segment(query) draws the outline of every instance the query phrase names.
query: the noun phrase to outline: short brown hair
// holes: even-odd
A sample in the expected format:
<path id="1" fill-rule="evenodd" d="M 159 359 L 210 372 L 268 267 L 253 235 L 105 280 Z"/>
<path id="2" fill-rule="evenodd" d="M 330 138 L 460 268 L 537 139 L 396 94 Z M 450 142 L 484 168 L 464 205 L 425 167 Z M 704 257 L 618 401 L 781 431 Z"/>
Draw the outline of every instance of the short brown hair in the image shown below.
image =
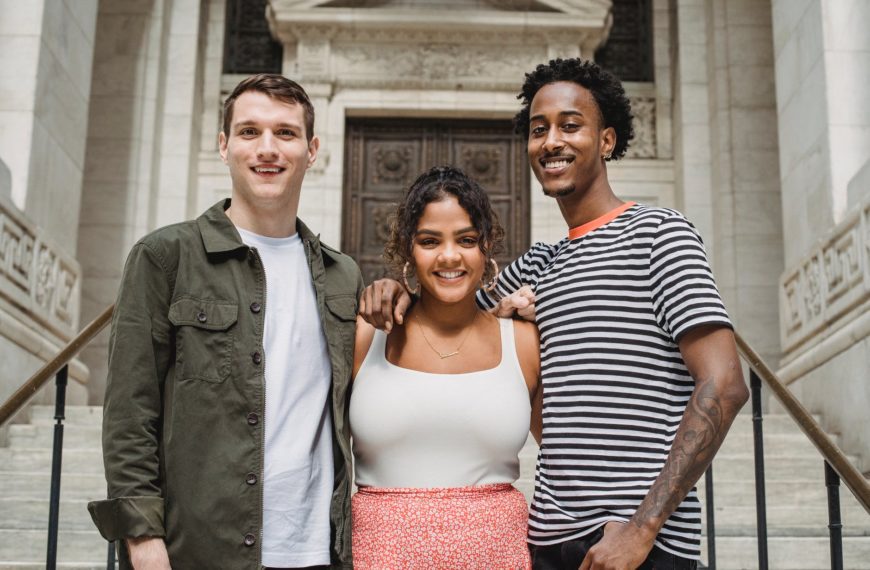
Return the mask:
<path id="1" fill-rule="evenodd" d="M 297 83 L 279 74 L 258 74 L 249 77 L 240 82 L 224 102 L 222 130 L 225 136 L 229 137 L 234 105 L 237 98 L 244 93 L 250 91 L 262 92 L 271 98 L 290 104 L 295 103 L 303 107 L 306 136 L 310 142 L 314 135 L 314 108 L 305 90 Z"/>

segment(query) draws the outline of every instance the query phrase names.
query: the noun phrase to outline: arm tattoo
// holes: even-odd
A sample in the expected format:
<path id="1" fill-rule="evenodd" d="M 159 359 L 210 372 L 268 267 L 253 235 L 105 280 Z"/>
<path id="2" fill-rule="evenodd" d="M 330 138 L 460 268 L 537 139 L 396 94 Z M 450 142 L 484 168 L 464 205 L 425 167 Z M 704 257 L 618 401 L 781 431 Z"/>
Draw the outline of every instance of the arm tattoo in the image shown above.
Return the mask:
<path id="1" fill-rule="evenodd" d="M 688 403 L 670 452 L 661 473 L 651 487 L 632 519 L 636 526 L 641 527 L 651 520 L 661 518 L 663 522 L 679 505 L 709 465 L 725 436 L 731 418 L 743 401 L 718 394 L 713 377 L 705 381 L 698 383 Z"/>

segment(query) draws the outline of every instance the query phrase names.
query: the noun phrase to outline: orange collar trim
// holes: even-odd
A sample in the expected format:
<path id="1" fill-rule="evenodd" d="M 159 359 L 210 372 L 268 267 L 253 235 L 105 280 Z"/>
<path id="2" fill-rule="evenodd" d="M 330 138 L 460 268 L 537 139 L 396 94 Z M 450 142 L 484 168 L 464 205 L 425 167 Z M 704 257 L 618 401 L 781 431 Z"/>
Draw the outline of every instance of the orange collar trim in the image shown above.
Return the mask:
<path id="1" fill-rule="evenodd" d="M 568 235 L 571 240 L 579 238 L 592 231 L 608 223 L 617 217 L 625 211 L 637 203 L 632 201 L 623 204 L 611 211 L 591 221 L 579 226 L 570 229 Z"/>

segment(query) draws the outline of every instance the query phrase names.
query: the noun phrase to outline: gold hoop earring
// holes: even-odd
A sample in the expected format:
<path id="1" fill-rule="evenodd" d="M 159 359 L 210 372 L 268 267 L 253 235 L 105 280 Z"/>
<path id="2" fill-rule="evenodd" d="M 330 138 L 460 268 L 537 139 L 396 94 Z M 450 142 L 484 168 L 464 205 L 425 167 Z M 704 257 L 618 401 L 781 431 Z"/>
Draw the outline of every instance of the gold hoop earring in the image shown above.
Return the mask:
<path id="1" fill-rule="evenodd" d="M 493 266 L 494 270 L 493 276 L 490 282 L 482 285 L 483 290 L 488 293 L 493 291 L 497 284 L 499 273 L 499 268 L 496 261 L 490 257 L 489 262 Z"/>
<path id="2" fill-rule="evenodd" d="M 402 271 L 403 284 L 407 291 L 411 295 L 415 295 L 419 293 L 420 287 L 419 281 L 416 286 L 413 290 L 410 286 L 408 280 L 408 269 L 410 262 L 406 261 Z"/>

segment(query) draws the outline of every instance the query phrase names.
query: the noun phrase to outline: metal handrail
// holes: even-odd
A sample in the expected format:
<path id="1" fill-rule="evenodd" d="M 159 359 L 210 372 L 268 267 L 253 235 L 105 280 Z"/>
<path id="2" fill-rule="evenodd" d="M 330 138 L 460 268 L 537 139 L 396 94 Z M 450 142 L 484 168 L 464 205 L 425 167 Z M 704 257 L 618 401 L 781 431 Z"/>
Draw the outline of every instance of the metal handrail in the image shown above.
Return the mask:
<path id="1" fill-rule="evenodd" d="M 93 339 L 110 322 L 114 309 L 114 304 L 109 306 L 68 343 L 59 353 L 35 373 L 6 400 L 0 407 L 0 427 L 8 421 L 24 407 L 27 403 L 57 372 L 77 355 L 79 351 Z"/>
<path id="2" fill-rule="evenodd" d="M 867 480 L 849 460 L 812 417 L 807 410 L 777 377 L 756 352 L 746 342 L 739 334 L 735 333 L 738 351 L 749 365 L 768 386 L 792 418 L 842 480 L 865 510 L 870 514 L 870 484 Z"/>

